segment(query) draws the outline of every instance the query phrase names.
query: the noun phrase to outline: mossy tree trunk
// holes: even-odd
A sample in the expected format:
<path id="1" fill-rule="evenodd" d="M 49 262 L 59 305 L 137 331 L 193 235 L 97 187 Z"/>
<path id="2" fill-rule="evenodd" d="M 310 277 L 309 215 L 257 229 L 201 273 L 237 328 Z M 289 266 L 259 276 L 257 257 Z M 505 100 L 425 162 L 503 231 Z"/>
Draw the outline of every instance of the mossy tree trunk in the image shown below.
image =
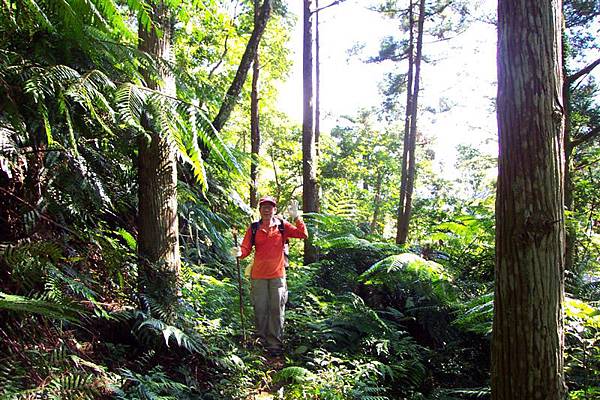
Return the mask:
<path id="1" fill-rule="evenodd" d="M 148 136 L 140 138 L 138 150 L 138 234 L 139 278 L 141 292 L 154 298 L 166 306 L 175 304 L 178 294 L 178 282 L 180 266 L 180 260 L 176 186 L 177 176 L 175 149 L 171 139 L 160 133 L 155 121 L 146 114 L 143 119 L 143 125 Z M 164 1 L 159 0 L 153 7 L 152 12 L 153 23 L 160 31 L 152 27 L 146 28 L 141 23 L 139 29 L 139 49 L 158 59 L 166 61 L 170 59 L 172 25 L 170 11 Z M 146 70 L 142 71 L 148 87 L 170 96 L 175 96 L 175 80 L 165 67 L 158 66 L 158 77 Z"/>

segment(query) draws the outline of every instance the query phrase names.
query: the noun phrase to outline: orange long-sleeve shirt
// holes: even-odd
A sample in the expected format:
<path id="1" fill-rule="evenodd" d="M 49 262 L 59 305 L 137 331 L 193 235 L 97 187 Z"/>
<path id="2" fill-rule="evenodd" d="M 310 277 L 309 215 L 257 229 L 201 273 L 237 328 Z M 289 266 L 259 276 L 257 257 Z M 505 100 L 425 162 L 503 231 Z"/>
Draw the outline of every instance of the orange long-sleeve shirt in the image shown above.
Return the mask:
<path id="1" fill-rule="evenodd" d="M 251 275 L 251 279 L 271 279 L 285 277 L 285 262 L 283 249 L 285 241 L 289 238 L 298 238 L 303 239 L 307 238 L 308 234 L 306 227 L 302 219 L 297 218 L 295 222 L 295 226 L 284 220 L 284 226 L 283 239 L 278 227 L 281 221 L 277 218 L 273 218 L 269 226 L 261 222 L 255 236 L 255 253 Z M 241 245 L 241 258 L 247 257 L 252 251 L 251 239 L 252 235 L 251 227 L 249 227 L 245 235 Z"/>

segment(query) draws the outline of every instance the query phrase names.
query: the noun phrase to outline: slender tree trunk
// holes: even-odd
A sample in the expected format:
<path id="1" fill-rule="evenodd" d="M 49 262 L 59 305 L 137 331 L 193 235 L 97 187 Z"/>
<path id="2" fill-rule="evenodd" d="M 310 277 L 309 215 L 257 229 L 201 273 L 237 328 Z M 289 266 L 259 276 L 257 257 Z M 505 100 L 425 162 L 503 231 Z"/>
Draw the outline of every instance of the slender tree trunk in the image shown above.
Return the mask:
<path id="1" fill-rule="evenodd" d="M 317 212 L 317 164 L 315 144 L 313 97 L 313 58 L 312 54 L 313 48 L 311 11 L 311 0 L 304 0 L 303 21 L 303 130 L 302 144 L 303 152 L 303 208 L 304 212 Z M 304 263 L 308 264 L 317 261 L 317 253 L 316 249 L 312 243 L 312 235 L 305 243 L 304 252 Z"/>
<path id="2" fill-rule="evenodd" d="M 378 229 L 378 223 L 381 203 L 382 199 L 381 192 L 382 188 L 383 178 L 385 171 L 379 171 L 377 175 L 377 181 L 376 179 L 375 189 L 374 208 L 372 220 L 370 226 L 370 233 L 376 233 Z"/>
<path id="3" fill-rule="evenodd" d="M 412 213 L 412 201 L 416 171 L 416 145 L 417 129 L 418 103 L 420 87 L 420 68 L 422 57 L 423 37 L 424 31 L 425 9 L 425 0 L 420 0 L 419 12 L 416 57 L 415 55 L 415 69 L 412 102 L 412 107 L 410 123 L 409 152 L 409 158 L 406 185 L 406 191 L 401 236 L 401 243 L 406 243 L 408 236 L 408 231 Z"/>
<path id="4" fill-rule="evenodd" d="M 228 119 L 234 107 L 237 102 L 255 54 L 258 50 L 259 43 L 269 20 L 272 8 L 271 0 L 264 0 L 263 4 L 260 8 L 259 14 L 256 18 L 254 28 L 243 55 L 233 80 L 226 94 L 220 109 L 217 115 L 213 121 L 213 125 L 216 131 L 220 131 L 223 127 Z"/>
<path id="5" fill-rule="evenodd" d="M 415 76 L 416 64 L 420 63 L 419 56 L 420 58 L 419 37 L 422 45 L 422 33 L 424 17 L 424 9 L 422 13 L 420 8 L 424 7 L 424 2 L 421 0 L 419 8 L 420 12 L 417 25 L 417 55 L 415 55 L 415 37 L 414 39 L 415 23 L 414 14 L 413 10 L 414 4 L 411 0 L 409 3 L 408 16 L 409 14 L 409 39 L 407 85 L 407 98 L 403 150 L 401 178 L 400 198 L 397 216 L 397 227 L 396 244 L 405 244 L 407 240 L 412 206 L 412 194 L 414 183 L 415 168 L 416 124 L 417 99 L 419 87 L 418 78 Z"/>
<path id="6" fill-rule="evenodd" d="M 162 136 L 148 119 L 144 118 L 143 124 L 150 139 L 140 138 L 138 153 L 138 201 L 139 205 L 138 226 L 138 255 L 140 259 L 139 276 L 141 291 L 161 300 L 167 305 L 174 304 L 178 295 L 178 280 L 180 265 L 179 241 L 176 188 L 177 178 L 175 151 L 172 141 L 168 138 Z M 169 9 L 163 1 L 159 1 L 152 9 L 153 23 L 161 30 L 160 35 L 152 27 L 148 32 L 140 23 L 139 32 L 139 49 L 155 57 L 166 60 L 170 59 L 171 23 Z M 159 77 L 153 77 L 146 71 L 142 71 L 149 88 L 158 90 L 170 96 L 175 96 L 175 78 L 165 69 L 161 69 Z M 158 81 L 165 83 L 160 87 Z"/>
<path id="7" fill-rule="evenodd" d="M 565 157 L 564 189 L 565 193 L 565 209 L 572 212 L 574 210 L 573 197 L 573 185 L 571 172 L 572 170 L 571 160 L 574 147 L 571 141 L 571 129 L 570 84 L 565 84 L 563 88 L 563 102 L 565 109 L 564 149 Z M 565 229 L 566 233 L 565 256 L 565 271 L 573 271 L 575 257 L 576 235 L 576 231 L 573 224 L 567 224 Z"/>
<path id="8" fill-rule="evenodd" d="M 320 82 L 320 39 L 319 16 L 318 10 L 315 14 L 315 93 L 315 120 L 314 124 L 315 136 L 315 150 L 316 160 L 318 160 L 320 156 L 320 102 L 321 95 Z M 318 180 L 317 181 L 315 189 L 316 193 L 316 210 L 320 210 L 320 205 L 321 201 L 319 193 L 320 193 L 320 184 Z M 319 0 L 315 0 L 315 9 L 319 10 Z"/>
<path id="9" fill-rule="evenodd" d="M 317 157 L 319 157 L 320 149 L 319 143 L 320 137 L 320 40 L 319 17 L 319 12 L 315 12 L 315 121 L 314 119 L 315 153 Z M 315 0 L 315 9 L 319 9 L 319 0 Z"/>
<path id="10" fill-rule="evenodd" d="M 562 321 L 564 246 L 563 178 L 564 174 L 561 45 L 561 1 L 498 0 L 498 89 L 499 169 L 496 208 L 496 261 L 495 306 L 492 341 L 492 372 L 491 383 L 493 400 L 563 400 L 565 396 L 565 384 L 563 376 L 563 325 Z"/>
<path id="11" fill-rule="evenodd" d="M 258 203 L 258 198 L 257 194 L 258 190 L 258 169 L 260 146 L 261 136 L 260 138 L 259 115 L 259 107 L 258 103 L 259 99 L 258 86 L 259 73 L 260 69 L 259 62 L 259 50 L 257 49 L 254 56 L 253 65 L 252 87 L 251 98 L 251 157 L 250 180 L 250 205 L 253 209 L 257 207 Z M 259 0 L 254 0 L 254 21 L 255 25 L 259 23 Z"/>

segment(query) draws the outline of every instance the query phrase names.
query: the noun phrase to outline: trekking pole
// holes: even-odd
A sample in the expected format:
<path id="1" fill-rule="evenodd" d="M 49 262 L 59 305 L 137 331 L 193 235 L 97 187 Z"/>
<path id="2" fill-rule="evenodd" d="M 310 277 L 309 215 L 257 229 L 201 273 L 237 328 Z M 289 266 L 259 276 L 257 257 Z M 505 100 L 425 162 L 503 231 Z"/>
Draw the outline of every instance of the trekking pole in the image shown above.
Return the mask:
<path id="1" fill-rule="evenodd" d="M 240 261 L 239 257 L 236 257 L 237 270 L 238 274 L 238 281 L 239 301 L 240 313 L 241 325 L 243 341 L 245 344 L 246 340 L 246 336 L 244 319 L 243 304 L 243 294 L 242 281 L 241 272 Z M 237 228 L 232 230 L 234 242 L 236 247 L 238 247 Z"/>

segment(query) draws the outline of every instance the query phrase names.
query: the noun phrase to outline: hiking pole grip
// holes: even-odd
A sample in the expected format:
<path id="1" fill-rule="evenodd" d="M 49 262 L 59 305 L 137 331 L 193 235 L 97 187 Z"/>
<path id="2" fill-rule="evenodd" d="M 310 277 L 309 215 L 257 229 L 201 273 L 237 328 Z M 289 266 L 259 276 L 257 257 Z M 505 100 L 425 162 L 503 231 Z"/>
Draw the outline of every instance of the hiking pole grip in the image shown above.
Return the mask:
<path id="1" fill-rule="evenodd" d="M 239 300 L 240 316 L 242 333 L 243 341 L 246 342 L 246 337 L 244 317 L 243 304 L 243 294 L 242 281 L 241 272 L 240 261 L 239 257 L 236 257 L 237 270 L 238 276 L 238 282 Z M 234 228 L 232 231 L 234 242 L 237 249 L 238 246 L 237 229 Z"/>

